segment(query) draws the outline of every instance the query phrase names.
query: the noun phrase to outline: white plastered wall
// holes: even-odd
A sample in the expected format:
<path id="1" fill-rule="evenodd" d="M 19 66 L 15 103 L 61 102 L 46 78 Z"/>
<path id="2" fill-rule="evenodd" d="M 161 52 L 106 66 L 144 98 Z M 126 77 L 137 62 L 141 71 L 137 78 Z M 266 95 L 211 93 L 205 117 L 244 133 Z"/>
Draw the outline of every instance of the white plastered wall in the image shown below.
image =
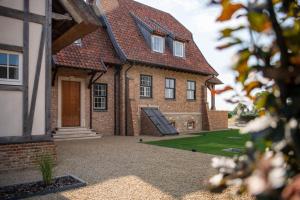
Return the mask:
<path id="1" fill-rule="evenodd" d="M 23 125 L 22 117 L 23 113 L 23 100 L 21 91 L 6 91 L 0 90 L 0 137 L 9 136 L 23 136 L 23 131 L 22 129 Z M 28 111 L 30 110 L 34 80 L 39 48 L 42 26 L 39 24 L 29 22 L 29 69 L 28 102 L 29 106 Z M 44 49 L 42 62 L 39 83 L 34 117 L 32 131 L 32 135 L 41 135 L 45 134 L 45 49 Z M 0 38 L 0 43 L 10 45 L 23 46 L 23 21 L 21 20 L 0 16 L 1 31 Z M 45 0 L 30 0 L 30 12 L 41 15 L 45 15 Z M 23 10 L 23 0 L 0 0 L 0 6 L 7 7 L 19 10 Z M 22 59 L 22 54 L 19 55 Z M 23 63 L 19 64 L 23 66 Z"/>

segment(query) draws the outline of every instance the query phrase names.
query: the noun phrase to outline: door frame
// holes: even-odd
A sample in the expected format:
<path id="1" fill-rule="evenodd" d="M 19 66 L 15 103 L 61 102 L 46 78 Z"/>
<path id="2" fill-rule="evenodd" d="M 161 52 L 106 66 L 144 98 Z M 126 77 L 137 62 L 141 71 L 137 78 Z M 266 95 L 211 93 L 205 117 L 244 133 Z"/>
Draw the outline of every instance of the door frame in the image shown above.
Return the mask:
<path id="1" fill-rule="evenodd" d="M 86 126 L 85 111 L 85 79 L 72 76 L 68 77 L 62 76 L 58 76 L 58 128 L 62 128 L 62 81 L 69 81 L 80 82 L 80 122 L 80 127 L 84 127 Z"/>

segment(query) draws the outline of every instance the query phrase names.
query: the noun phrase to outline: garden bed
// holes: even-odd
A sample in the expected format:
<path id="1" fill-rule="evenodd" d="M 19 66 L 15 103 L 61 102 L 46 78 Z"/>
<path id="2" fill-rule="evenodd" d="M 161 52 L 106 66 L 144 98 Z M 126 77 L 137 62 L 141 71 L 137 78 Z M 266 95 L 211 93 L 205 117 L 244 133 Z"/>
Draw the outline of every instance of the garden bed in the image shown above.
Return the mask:
<path id="1" fill-rule="evenodd" d="M 39 181 L 35 182 L 19 184 L 1 187 L 0 188 L 0 199 L 3 200 L 13 200 L 26 198 L 39 195 L 44 195 L 57 192 L 61 192 L 67 190 L 76 188 L 86 186 L 86 183 L 82 180 L 74 176 L 70 175 L 67 176 L 59 177 L 53 179 L 51 184 L 49 185 L 45 185 L 43 181 Z"/>

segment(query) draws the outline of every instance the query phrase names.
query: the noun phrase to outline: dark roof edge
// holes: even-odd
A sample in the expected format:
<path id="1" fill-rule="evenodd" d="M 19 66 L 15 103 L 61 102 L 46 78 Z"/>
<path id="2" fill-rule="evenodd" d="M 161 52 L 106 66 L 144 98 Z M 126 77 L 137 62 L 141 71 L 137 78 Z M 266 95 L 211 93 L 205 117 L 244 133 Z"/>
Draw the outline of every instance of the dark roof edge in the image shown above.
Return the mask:
<path id="1" fill-rule="evenodd" d="M 194 70 L 187 69 L 183 69 L 178 67 L 170 66 L 162 64 L 152 63 L 143 61 L 128 59 L 127 61 L 131 64 L 142 64 L 152 66 L 150 67 L 163 68 L 169 70 L 185 72 L 190 73 L 205 75 L 205 76 L 212 75 L 216 75 L 212 73 L 203 72 Z"/>
<path id="2" fill-rule="evenodd" d="M 110 24 L 106 16 L 104 11 L 100 5 L 99 6 L 93 5 L 93 8 L 95 12 L 99 18 L 104 24 L 106 28 L 106 30 L 114 48 L 118 55 L 121 61 L 121 62 L 125 62 L 127 59 L 127 57 L 125 53 L 116 40 Z"/>

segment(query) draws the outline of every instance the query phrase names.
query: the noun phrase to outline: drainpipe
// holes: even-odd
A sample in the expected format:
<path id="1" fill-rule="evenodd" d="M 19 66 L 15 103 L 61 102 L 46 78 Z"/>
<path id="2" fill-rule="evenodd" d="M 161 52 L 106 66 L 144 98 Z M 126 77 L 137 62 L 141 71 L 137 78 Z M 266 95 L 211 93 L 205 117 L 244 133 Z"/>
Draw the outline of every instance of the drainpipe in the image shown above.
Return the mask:
<path id="1" fill-rule="evenodd" d="M 120 76 L 121 66 L 117 66 L 115 67 L 114 80 L 114 134 L 116 135 L 120 135 L 120 100 Z"/>
<path id="2" fill-rule="evenodd" d="M 128 75 L 127 77 L 129 71 L 133 66 L 134 65 L 130 65 L 129 68 L 126 69 L 125 74 L 125 136 L 128 136 L 128 115 L 127 117 L 128 113 L 128 108 L 129 96 L 128 98 L 129 94 L 129 80 Z"/>

